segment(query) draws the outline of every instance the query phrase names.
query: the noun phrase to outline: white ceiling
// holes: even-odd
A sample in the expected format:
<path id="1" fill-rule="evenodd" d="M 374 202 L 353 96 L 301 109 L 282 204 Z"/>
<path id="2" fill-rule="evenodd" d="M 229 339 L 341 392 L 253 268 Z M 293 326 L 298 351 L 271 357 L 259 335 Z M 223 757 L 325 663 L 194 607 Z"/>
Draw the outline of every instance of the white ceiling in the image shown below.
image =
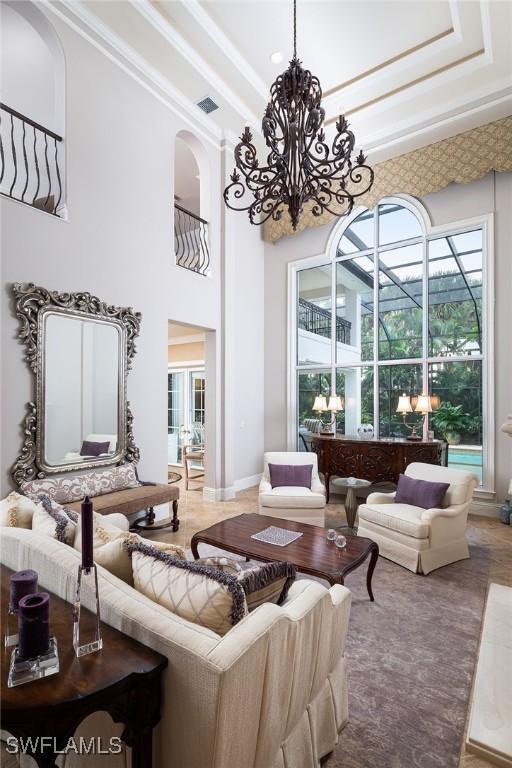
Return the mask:
<path id="1" fill-rule="evenodd" d="M 327 124 L 331 131 L 338 112 L 347 113 L 359 145 L 369 150 L 373 162 L 434 141 L 512 113 L 512 3 L 505 0 L 298 0 L 298 53 L 304 65 L 321 79 Z M 135 60 L 138 70 L 189 114 L 198 116 L 203 135 L 216 141 L 239 133 L 247 121 L 258 131 L 272 80 L 285 68 L 292 51 L 292 0 L 102 0 L 62 0 L 58 7 L 107 41 L 126 60 Z M 221 108 L 205 117 L 194 103 L 208 93 Z M 279 66 L 271 62 L 270 55 L 281 50 L 285 58 Z"/>
<path id="2" fill-rule="evenodd" d="M 205 341 L 205 336 L 204 329 L 197 326 L 189 325 L 168 321 L 168 339 L 169 343 L 190 343 L 196 341 Z"/>

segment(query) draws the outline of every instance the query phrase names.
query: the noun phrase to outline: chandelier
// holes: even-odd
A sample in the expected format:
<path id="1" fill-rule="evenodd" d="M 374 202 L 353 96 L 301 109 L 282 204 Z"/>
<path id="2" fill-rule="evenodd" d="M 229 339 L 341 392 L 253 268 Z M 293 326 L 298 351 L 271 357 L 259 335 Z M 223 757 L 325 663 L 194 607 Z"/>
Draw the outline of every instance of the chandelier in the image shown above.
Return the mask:
<path id="1" fill-rule="evenodd" d="M 353 159 L 355 138 L 345 117 L 340 115 L 336 123 L 336 134 L 329 148 L 323 127 L 325 112 L 321 105 L 322 91 L 318 78 L 302 67 L 296 48 L 296 0 L 293 1 L 293 57 L 287 70 L 277 77 L 270 90 L 270 99 L 262 120 L 262 133 L 268 148 L 267 165 L 260 167 L 250 128 L 246 126 L 234 151 L 236 167 L 230 177 L 231 183 L 224 189 L 224 202 L 233 210 L 248 211 L 251 224 L 262 224 L 270 218 L 276 221 L 280 220 L 284 210 L 288 210 L 292 226 L 295 231 L 305 203 L 310 203 L 312 214 L 317 217 L 326 211 L 341 216 L 351 213 L 355 198 L 365 194 L 373 184 L 374 174 L 361 150 Z"/>

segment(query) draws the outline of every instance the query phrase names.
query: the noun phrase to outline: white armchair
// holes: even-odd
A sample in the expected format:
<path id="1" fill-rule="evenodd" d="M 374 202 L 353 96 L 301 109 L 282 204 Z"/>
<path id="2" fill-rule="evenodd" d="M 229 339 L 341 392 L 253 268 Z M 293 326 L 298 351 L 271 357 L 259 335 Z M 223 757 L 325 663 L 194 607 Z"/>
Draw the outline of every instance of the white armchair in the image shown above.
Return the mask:
<path id="1" fill-rule="evenodd" d="M 365 503 L 359 506 L 359 518 L 358 535 L 369 538 L 377 543 L 381 555 L 415 572 L 426 574 L 442 566 L 470 557 L 465 533 L 467 518 L 474 488 L 478 485 L 478 478 L 469 472 L 420 463 L 411 463 L 404 472 L 406 476 L 432 482 L 445 482 L 450 484 L 441 508 L 429 509 L 394 502 L 395 494 L 374 493 L 369 495 Z"/>
<path id="2" fill-rule="evenodd" d="M 326 497 L 325 488 L 318 474 L 317 455 L 313 453 L 297 452 L 266 452 L 264 456 L 264 470 L 259 489 L 259 513 L 320 526 L 324 526 L 324 511 L 326 503 Z M 286 486 L 273 488 L 270 482 L 269 464 L 312 465 L 312 475 L 311 488 Z"/>

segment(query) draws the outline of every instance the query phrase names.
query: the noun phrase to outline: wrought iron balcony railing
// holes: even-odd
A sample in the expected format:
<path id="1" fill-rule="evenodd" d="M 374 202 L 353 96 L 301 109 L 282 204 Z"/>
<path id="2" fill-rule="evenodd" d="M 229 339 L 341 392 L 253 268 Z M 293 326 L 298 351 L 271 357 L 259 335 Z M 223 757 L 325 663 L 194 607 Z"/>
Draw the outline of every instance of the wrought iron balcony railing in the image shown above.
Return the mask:
<path id="1" fill-rule="evenodd" d="M 331 338 L 331 312 L 316 305 L 302 298 L 299 298 L 298 321 L 299 328 L 307 331 L 327 338 Z M 343 318 L 336 317 L 336 338 L 337 342 L 350 345 L 351 341 L 351 323 Z"/>
<path id="2" fill-rule="evenodd" d="M 174 203 L 174 236 L 176 260 L 176 264 L 202 275 L 208 275 L 210 271 L 210 259 L 208 239 L 208 222 Z"/>
<path id="3" fill-rule="evenodd" d="M 57 216 L 62 216 L 64 211 L 63 188 L 61 175 L 62 159 L 62 137 L 53 132 L 4 104 L 0 104 L 0 192 L 4 195 L 23 203 Z"/>

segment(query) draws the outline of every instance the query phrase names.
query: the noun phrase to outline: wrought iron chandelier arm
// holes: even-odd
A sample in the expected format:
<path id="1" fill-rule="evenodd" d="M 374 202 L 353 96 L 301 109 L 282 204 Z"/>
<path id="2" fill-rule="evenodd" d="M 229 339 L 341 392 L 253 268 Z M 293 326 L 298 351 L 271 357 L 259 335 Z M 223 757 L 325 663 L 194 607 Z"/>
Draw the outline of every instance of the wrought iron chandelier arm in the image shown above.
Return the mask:
<path id="1" fill-rule="evenodd" d="M 229 208 L 248 211 L 251 224 L 262 223 L 270 218 L 278 221 L 287 208 L 294 230 L 306 203 L 311 203 L 313 215 L 318 216 L 327 211 L 340 216 L 352 210 L 354 199 L 368 191 L 373 183 L 373 171 L 366 163 L 362 152 L 354 159 L 355 138 L 345 118 L 340 116 L 336 124 L 336 133 L 329 147 L 323 128 L 325 113 L 321 103 L 322 91 L 318 78 L 302 66 L 296 55 L 296 0 L 294 0 L 294 52 L 288 68 L 277 77 L 270 89 L 270 98 L 262 120 L 262 131 L 268 150 L 267 165 L 260 168 L 250 129 L 246 128 L 235 150 L 236 167 L 224 192 L 224 199 Z M 245 205 L 246 195 L 252 196 L 252 201 Z"/>

